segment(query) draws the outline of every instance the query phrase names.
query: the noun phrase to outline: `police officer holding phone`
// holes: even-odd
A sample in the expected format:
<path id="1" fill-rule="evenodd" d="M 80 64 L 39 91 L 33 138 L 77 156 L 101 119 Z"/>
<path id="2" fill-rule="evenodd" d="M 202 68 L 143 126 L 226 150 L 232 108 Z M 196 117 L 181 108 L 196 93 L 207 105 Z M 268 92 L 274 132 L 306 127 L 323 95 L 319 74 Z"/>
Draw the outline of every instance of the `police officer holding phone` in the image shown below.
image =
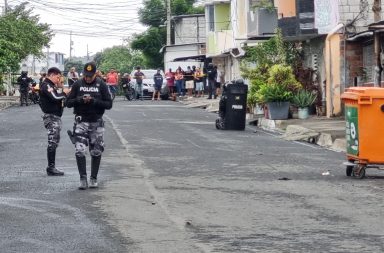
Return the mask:
<path id="1" fill-rule="evenodd" d="M 44 126 L 47 130 L 48 138 L 47 154 L 48 166 L 46 170 L 48 176 L 63 176 L 64 172 L 60 170 L 55 167 L 56 154 L 56 150 L 59 144 L 60 140 L 60 133 L 62 125 L 61 117 L 63 113 L 64 105 L 64 101 L 66 97 L 67 89 L 64 89 L 62 93 L 61 90 L 63 87 L 61 80 L 62 80 L 62 73 L 57 67 L 53 67 L 48 70 L 47 77 L 45 78 L 40 87 L 39 93 L 40 97 L 40 106 L 43 113 L 43 118 Z"/>
<path id="2" fill-rule="evenodd" d="M 75 124 L 73 136 L 76 152 L 75 152 L 78 170 L 80 177 L 80 184 L 79 189 L 84 190 L 88 188 L 86 164 L 86 158 L 85 154 L 88 146 L 91 157 L 91 171 L 89 188 L 98 188 L 97 178 L 102 154 L 104 150 L 104 142 L 103 138 L 104 128 L 104 122 L 102 117 L 105 111 L 112 108 L 112 101 L 110 93 L 107 86 L 103 80 L 96 76 L 96 67 L 95 63 L 91 62 L 84 65 L 83 77 L 74 83 L 67 99 L 67 107 L 74 108 L 75 120 Z"/>

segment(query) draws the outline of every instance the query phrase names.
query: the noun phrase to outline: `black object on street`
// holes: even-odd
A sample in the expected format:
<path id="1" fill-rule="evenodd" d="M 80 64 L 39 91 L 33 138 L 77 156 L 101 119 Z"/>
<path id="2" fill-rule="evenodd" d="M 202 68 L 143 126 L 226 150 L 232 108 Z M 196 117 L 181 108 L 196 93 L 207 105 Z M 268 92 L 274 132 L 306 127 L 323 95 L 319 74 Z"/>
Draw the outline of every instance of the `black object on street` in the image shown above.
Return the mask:
<path id="1" fill-rule="evenodd" d="M 216 121 L 216 128 L 224 130 L 245 130 L 246 112 L 246 106 L 248 86 L 244 84 L 243 80 L 240 79 L 223 86 L 223 93 L 220 99 L 219 104 L 219 117 Z"/>

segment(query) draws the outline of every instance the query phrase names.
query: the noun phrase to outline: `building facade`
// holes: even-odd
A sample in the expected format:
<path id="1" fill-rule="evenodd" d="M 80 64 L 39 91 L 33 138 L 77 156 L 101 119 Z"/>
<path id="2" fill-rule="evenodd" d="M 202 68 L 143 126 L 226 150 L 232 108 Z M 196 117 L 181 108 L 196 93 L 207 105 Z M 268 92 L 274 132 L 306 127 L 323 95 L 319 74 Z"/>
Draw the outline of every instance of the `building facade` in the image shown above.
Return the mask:
<path id="1" fill-rule="evenodd" d="M 171 22 L 171 44 L 162 48 L 162 52 L 164 52 L 164 70 L 172 69 L 172 71 L 179 67 L 185 70 L 189 66 L 197 66 L 201 67 L 204 65 L 206 49 L 206 34 L 205 36 L 206 28 L 205 14 L 194 14 L 190 15 L 181 15 L 172 17 Z"/>
<path id="2" fill-rule="evenodd" d="M 32 55 L 29 55 L 26 59 L 21 62 L 21 69 L 25 71 L 28 71 L 28 74 L 32 76 L 36 76 L 40 73 L 42 72 L 46 72 L 50 67 L 56 67 L 60 69 L 62 71 L 64 71 L 64 54 L 59 52 L 46 52 L 43 57 L 39 58 L 36 57 Z"/>
<path id="3" fill-rule="evenodd" d="M 278 10 L 278 26 L 282 29 L 284 38 L 288 40 L 301 42 L 304 50 L 304 65 L 314 69 L 317 73 L 317 81 L 320 86 L 324 84 L 323 97 L 326 108 L 326 115 L 329 117 L 343 114 L 343 110 L 340 96 L 349 86 L 373 86 L 375 81 L 378 77 L 377 70 L 382 68 L 376 59 L 381 56 L 380 36 L 374 36 L 374 31 L 370 30 L 370 26 L 381 19 L 381 11 L 375 14 L 373 10 L 374 4 L 378 4 L 383 9 L 382 1 L 370 0 L 275 0 L 274 4 Z"/>
<path id="4" fill-rule="evenodd" d="M 225 73 L 223 77 L 224 81 L 230 81 L 241 77 L 240 67 L 241 59 L 245 52 L 242 48 L 251 43 L 258 43 L 266 39 L 270 38 L 277 26 L 277 14 L 273 9 L 272 11 L 254 7 L 258 0 L 228 0 L 224 1 L 212 0 L 206 0 L 205 5 L 205 12 L 207 23 L 207 50 L 206 57 L 211 60 L 213 64 L 217 66 L 221 73 Z"/>

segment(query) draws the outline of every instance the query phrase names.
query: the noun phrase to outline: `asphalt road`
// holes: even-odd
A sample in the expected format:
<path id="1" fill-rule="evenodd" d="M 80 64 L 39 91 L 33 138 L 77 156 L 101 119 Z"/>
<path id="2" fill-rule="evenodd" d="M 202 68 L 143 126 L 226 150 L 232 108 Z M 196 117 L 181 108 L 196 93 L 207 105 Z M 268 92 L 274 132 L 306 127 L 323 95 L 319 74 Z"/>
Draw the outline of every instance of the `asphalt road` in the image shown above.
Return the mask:
<path id="1" fill-rule="evenodd" d="M 384 173 L 376 170 L 367 170 L 368 178 L 361 180 L 345 177 L 344 154 L 303 143 L 285 141 L 272 134 L 250 126 L 244 131 L 219 131 L 214 128 L 215 115 L 199 109 L 192 109 L 171 101 L 127 101 L 117 98 L 111 111 L 106 112 L 105 152 L 103 156 L 99 178 L 100 189 L 77 190 L 79 180 L 74 154 L 74 149 L 65 132 L 72 128 L 73 116 L 68 108 L 63 117 L 62 138 L 57 157 L 57 167 L 65 171 L 65 177 L 49 177 L 45 175 L 46 159 L 46 135 L 39 106 L 15 107 L 0 111 L 0 246 L 1 252 L 384 252 L 383 191 Z M 330 175 L 323 175 L 328 170 Z"/>

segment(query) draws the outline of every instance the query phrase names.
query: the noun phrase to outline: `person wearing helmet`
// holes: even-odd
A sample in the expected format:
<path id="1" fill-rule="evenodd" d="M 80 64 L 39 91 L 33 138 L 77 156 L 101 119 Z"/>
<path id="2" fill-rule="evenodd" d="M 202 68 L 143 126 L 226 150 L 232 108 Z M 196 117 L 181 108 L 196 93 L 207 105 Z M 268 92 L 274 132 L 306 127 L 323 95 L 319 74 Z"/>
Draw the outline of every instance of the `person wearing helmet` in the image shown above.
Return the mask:
<path id="1" fill-rule="evenodd" d="M 21 107 L 24 103 L 27 107 L 28 105 L 28 93 L 30 84 L 33 82 L 33 79 L 29 77 L 28 76 L 28 72 L 26 71 L 22 71 L 20 76 L 18 77 L 17 82 L 19 84 L 20 98 L 20 105 Z"/>

